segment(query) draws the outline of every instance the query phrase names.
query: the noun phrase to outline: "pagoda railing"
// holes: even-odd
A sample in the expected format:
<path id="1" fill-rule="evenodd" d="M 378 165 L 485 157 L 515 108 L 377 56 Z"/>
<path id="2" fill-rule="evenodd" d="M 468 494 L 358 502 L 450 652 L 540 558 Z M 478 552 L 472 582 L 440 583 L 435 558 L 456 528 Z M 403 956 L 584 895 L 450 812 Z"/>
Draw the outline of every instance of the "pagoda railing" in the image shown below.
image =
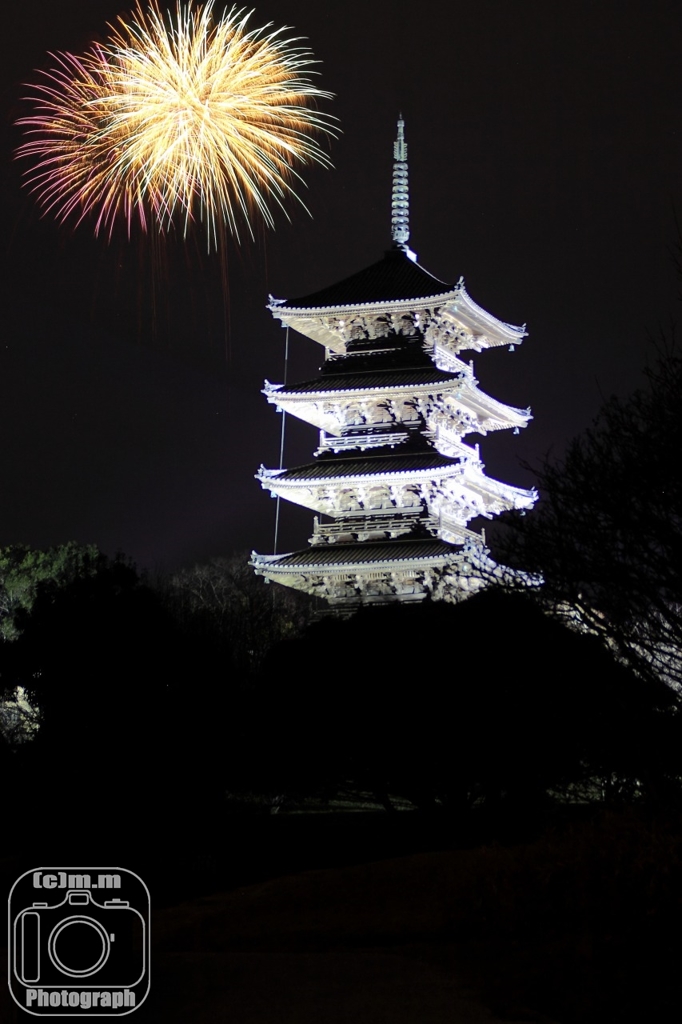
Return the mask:
<path id="1" fill-rule="evenodd" d="M 369 516 L 362 513 L 348 513 L 340 520 L 334 522 L 320 523 L 318 516 L 314 517 L 313 535 L 310 539 L 311 545 L 325 543 L 327 538 L 332 538 L 331 543 L 342 535 L 361 535 L 375 533 L 401 534 L 408 532 L 422 520 L 428 527 L 429 521 L 424 517 L 422 508 L 393 509 Z"/>
<path id="2" fill-rule="evenodd" d="M 378 433 L 374 432 L 341 436 L 327 436 L 321 431 L 320 445 L 315 454 L 320 454 L 330 450 L 335 452 L 357 448 L 363 449 L 388 446 L 393 447 L 406 441 L 409 436 L 407 432 Z"/>

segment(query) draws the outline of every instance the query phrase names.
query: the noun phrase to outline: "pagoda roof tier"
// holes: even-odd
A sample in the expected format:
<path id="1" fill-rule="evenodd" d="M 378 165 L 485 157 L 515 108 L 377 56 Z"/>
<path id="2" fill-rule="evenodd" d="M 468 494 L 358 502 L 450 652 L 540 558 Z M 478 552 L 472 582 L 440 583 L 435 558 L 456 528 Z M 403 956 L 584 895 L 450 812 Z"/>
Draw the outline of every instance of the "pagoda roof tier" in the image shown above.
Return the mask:
<path id="1" fill-rule="evenodd" d="M 306 296 L 274 303 L 278 310 L 309 309 L 339 309 L 362 305 L 428 298 L 452 294 L 457 286 L 442 281 L 431 274 L 408 256 L 404 250 L 398 248 L 387 251 L 381 260 L 339 282 Z"/>
<path id="2" fill-rule="evenodd" d="M 496 568 L 483 545 L 470 543 L 463 548 L 430 538 L 409 538 L 394 541 L 323 545 L 284 555 L 260 555 L 253 551 L 250 563 L 258 574 L 270 580 L 326 599 L 333 606 L 351 609 L 359 604 L 379 604 L 397 601 L 420 601 L 430 595 L 454 602 L 464 599 L 485 586 L 485 576 L 495 573 Z"/>
<path id="3" fill-rule="evenodd" d="M 537 497 L 536 492 L 514 487 L 486 476 L 479 461 L 450 458 L 432 450 L 420 451 L 410 444 L 409 450 L 397 453 L 391 448 L 368 456 L 324 455 L 317 462 L 288 470 L 269 470 L 262 466 L 257 476 L 263 487 L 287 500 L 335 518 L 340 518 L 353 511 L 373 514 L 379 511 L 412 512 L 422 506 L 433 515 L 443 514 L 464 526 L 470 520 L 481 515 L 488 518 L 505 510 L 531 508 Z"/>
<path id="4" fill-rule="evenodd" d="M 272 474 L 277 483 L 298 483 L 303 481 L 363 479 L 409 474 L 426 474 L 433 477 L 435 470 L 459 470 L 459 463 L 434 451 L 413 451 L 396 453 L 393 448 L 387 453 L 383 453 L 379 450 L 366 457 L 354 455 L 350 458 L 346 454 L 321 457 L 318 461 L 297 468 L 286 470 L 264 471 L 268 474 Z"/>
<path id="5" fill-rule="evenodd" d="M 295 568 L 346 569 L 350 567 L 371 565 L 378 567 L 398 563 L 422 561 L 426 560 L 435 564 L 444 564 L 459 553 L 459 549 L 436 538 L 412 538 L 404 540 L 343 544 L 329 544 L 315 545 L 298 552 L 277 556 L 251 555 L 269 568 L 291 569 Z"/>
<path id="6" fill-rule="evenodd" d="M 477 305 L 467 294 L 462 277 L 454 286 L 440 281 L 417 264 L 401 249 L 388 252 L 381 261 L 336 284 L 305 297 L 289 300 L 272 298 L 268 306 L 274 317 L 338 355 L 346 355 L 349 346 L 363 339 L 378 340 L 393 334 L 404 336 L 422 335 L 429 350 L 443 347 L 450 353 L 468 349 L 480 350 L 501 345 L 518 344 L 526 334 L 525 328 L 508 324 L 497 319 Z"/>
<path id="7" fill-rule="evenodd" d="M 531 418 L 530 409 L 521 410 L 498 401 L 481 390 L 469 367 L 459 361 L 460 372 L 453 373 L 429 367 L 329 374 L 293 386 L 280 386 L 266 381 L 263 391 L 269 402 L 328 433 L 339 436 L 363 426 L 379 429 L 407 424 L 416 425 L 421 419 L 433 430 L 437 422 L 447 424 L 461 435 L 472 432 L 484 434 L 493 430 L 525 427 Z M 362 413 L 356 407 L 360 402 Z"/>
<path id="8" fill-rule="evenodd" d="M 329 373 L 314 379 L 278 388 L 279 395 L 286 396 L 312 395 L 323 397 L 336 392 L 356 392 L 374 390 L 404 391 L 436 384 L 453 383 L 459 384 L 460 378 L 455 374 L 427 366 L 407 369 L 388 369 L 363 372 Z M 462 369 L 466 370 L 466 365 L 462 363 Z"/>

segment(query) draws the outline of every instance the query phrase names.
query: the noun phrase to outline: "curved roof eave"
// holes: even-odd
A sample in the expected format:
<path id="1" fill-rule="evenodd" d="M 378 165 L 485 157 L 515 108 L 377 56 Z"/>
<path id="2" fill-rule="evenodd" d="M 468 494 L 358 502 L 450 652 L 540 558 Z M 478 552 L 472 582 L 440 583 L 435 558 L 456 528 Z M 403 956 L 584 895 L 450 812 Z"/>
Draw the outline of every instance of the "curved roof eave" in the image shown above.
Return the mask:
<path id="1" fill-rule="evenodd" d="M 266 306 L 276 317 L 283 318 L 288 315 L 293 316 L 324 316 L 348 313 L 371 312 L 379 309 L 404 308 L 414 308 L 419 305 L 427 306 L 437 300 L 439 303 L 460 297 L 461 292 L 456 288 L 446 292 L 410 298 L 388 298 L 367 302 L 354 302 L 330 306 L 306 307 L 285 306 L 273 301 Z"/>
<path id="2" fill-rule="evenodd" d="M 410 298 L 390 298 L 368 302 L 359 301 L 343 304 L 324 306 L 289 306 L 286 300 L 271 300 L 266 306 L 274 317 L 285 323 L 304 320 L 316 320 L 324 317 L 360 315 L 382 311 L 389 313 L 393 311 L 422 309 L 437 305 L 441 307 L 450 303 L 455 303 L 454 309 L 448 311 L 453 317 L 458 314 L 471 317 L 481 326 L 501 335 L 505 342 L 517 343 L 527 336 L 526 325 L 515 325 L 498 319 L 478 305 L 467 292 L 462 278 L 457 285 L 446 292 Z"/>
<path id="3" fill-rule="evenodd" d="M 373 307 L 388 303 L 428 299 L 432 297 L 452 294 L 459 287 L 438 279 L 406 255 L 402 249 L 393 249 L 385 253 L 382 259 L 342 280 L 308 295 L 284 300 L 271 300 L 269 307 L 273 312 L 331 312 L 355 307 L 359 305 Z"/>
<path id="4" fill-rule="evenodd" d="M 346 571 L 350 568 L 356 568 L 360 571 L 375 571 L 380 568 L 389 568 L 397 563 L 403 568 L 418 564 L 446 565 L 450 562 L 459 560 L 463 554 L 461 545 L 452 545 L 445 541 L 434 539 L 384 541 L 347 545 L 318 545 L 301 551 L 278 555 L 261 555 L 253 551 L 250 563 L 269 572 L 278 571 L 283 573 L 327 571 Z"/>

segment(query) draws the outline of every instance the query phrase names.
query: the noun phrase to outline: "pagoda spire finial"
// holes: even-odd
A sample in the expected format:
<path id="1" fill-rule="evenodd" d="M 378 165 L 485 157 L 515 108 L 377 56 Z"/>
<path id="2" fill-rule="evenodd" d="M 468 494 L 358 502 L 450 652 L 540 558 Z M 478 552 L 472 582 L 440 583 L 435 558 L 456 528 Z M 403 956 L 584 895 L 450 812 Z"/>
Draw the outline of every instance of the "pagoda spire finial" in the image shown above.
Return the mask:
<path id="1" fill-rule="evenodd" d="M 409 253 L 407 245 L 410 236 L 409 225 L 409 194 L 408 179 L 407 146 L 404 135 L 404 120 L 401 112 L 397 124 L 397 138 L 394 144 L 394 159 L 392 193 L 392 215 L 391 219 L 393 247 L 402 249 Z"/>

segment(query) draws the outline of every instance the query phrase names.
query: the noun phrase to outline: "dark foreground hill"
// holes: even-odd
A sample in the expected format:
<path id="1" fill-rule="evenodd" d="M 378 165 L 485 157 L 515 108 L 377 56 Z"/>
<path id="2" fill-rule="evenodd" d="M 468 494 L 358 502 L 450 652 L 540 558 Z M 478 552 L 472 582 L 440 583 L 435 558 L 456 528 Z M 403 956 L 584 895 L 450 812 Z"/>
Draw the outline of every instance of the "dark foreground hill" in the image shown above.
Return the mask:
<path id="1" fill-rule="evenodd" d="M 150 863 L 147 876 L 155 906 L 152 928 L 152 989 L 148 1003 L 134 1015 L 139 1024 L 274 1024 L 347 1024 L 491 1024 L 495 1021 L 598 1024 L 677 1020 L 680 997 L 682 834 L 679 819 L 625 810 L 587 814 L 555 822 L 531 839 L 500 834 L 471 846 L 410 853 L 392 836 L 397 855 L 389 860 L 377 825 L 360 826 L 357 815 L 347 816 L 346 848 L 314 842 L 315 830 L 301 820 L 300 845 L 290 840 L 297 828 L 294 815 L 284 829 L 272 820 L 252 836 L 262 848 L 252 867 L 243 861 L 244 881 L 223 872 L 230 850 L 213 852 L 213 891 L 206 875 L 203 893 L 186 899 L 187 865 L 178 875 L 180 886 L 161 888 Z M 18 1011 L 0 1001 L 0 1020 L 16 1023 Z M 343 821 L 340 830 L 326 828 L 326 837 L 343 843 Z M 420 816 L 408 813 L 383 817 L 418 821 Z M 4 862 L 3 874 L 25 868 Z M 289 873 L 276 877 L 278 858 Z M 311 870 L 295 871 L 297 857 L 299 866 L 321 865 Z"/>

